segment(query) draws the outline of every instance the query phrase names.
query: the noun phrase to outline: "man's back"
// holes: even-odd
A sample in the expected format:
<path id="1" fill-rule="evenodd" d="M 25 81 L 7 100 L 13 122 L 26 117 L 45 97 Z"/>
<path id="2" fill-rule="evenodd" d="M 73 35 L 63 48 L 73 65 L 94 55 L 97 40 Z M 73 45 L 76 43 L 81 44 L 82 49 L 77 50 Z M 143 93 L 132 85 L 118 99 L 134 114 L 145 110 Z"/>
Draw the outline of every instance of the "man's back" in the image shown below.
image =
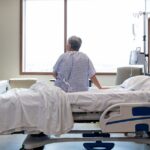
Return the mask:
<path id="1" fill-rule="evenodd" d="M 89 66 L 89 60 L 87 56 L 83 53 L 79 52 L 74 52 L 72 56 L 70 58 L 72 57 L 72 67 L 70 75 L 70 78 L 68 80 L 70 86 L 68 90 L 69 91 L 73 92 L 74 91 L 84 91 L 88 90 L 88 82 L 89 74 L 88 76 L 89 70 L 88 72 Z"/>
<path id="2" fill-rule="evenodd" d="M 89 64 L 91 63 L 88 57 L 88 56 L 81 52 L 74 51 L 70 51 L 65 53 L 60 57 L 59 64 L 53 68 L 56 68 L 58 73 L 57 79 L 55 83 L 56 85 L 60 87 L 64 90 L 68 92 L 85 91 L 89 90 L 88 89 L 88 80 L 91 72 L 92 72 L 94 75 L 95 71 L 92 67 L 93 70 L 91 71 L 91 68 Z M 94 70 L 94 74 L 93 72 Z"/>

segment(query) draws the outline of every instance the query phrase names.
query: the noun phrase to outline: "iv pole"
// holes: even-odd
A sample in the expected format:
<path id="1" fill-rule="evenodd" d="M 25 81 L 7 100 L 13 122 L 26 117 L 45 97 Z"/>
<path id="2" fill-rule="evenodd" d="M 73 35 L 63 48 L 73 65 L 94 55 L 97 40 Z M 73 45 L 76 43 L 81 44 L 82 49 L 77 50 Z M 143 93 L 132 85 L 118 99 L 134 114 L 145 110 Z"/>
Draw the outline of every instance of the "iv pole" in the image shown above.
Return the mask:
<path id="1" fill-rule="evenodd" d="M 134 17 L 138 17 L 138 19 L 141 15 L 143 18 L 143 51 L 142 53 L 139 49 L 139 53 L 137 50 L 135 55 L 137 58 L 137 62 L 134 64 L 142 64 L 143 66 L 144 75 L 146 75 L 148 72 L 148 66 L 147 59 L 149 56 L 147 48 L 147 17 L 148 19 L 147 15 L 150 14 L 150 12 L 147 12 L 147 0 L 145 0 L 144 3 L 144 11 L 140 11 L 134 15 L 136 16 Z M 134 25 L 133 28 L 133 34 L 135 37 L 134 29 Z M 136 49 L 136 51 L 138 47 L 139 48 L 138 46 Z"/>
<path id="2" fill-rule="evenodd" d="M 148 69 L 147 60 L 146 58 L 150 56 L 149 55 L 147 52 L 147 42 L 146 44 L 147 40 L 147 15 L 150 14 L 150 12 L 147 12 L 147 0 L 145 0 L 145 8 L 143 9 L 145 9 L 143 13 L 142 12 L 143 16 L 143 47 L 145 58 L 144 70 L 144 74 L 146 74 L 148 72 L 147 67 Z"/>
<path id="3" fill-rule="evenodd" d="M 143 66 L 144 64 L 144 74 L 147 74 L 148 70 L 147 57 L 148 59 L 149 55 L 147 51 L 147 15 L 150 14 L 150 12 L 147 12 L 147 0 L 145 0 L 145 1 L 144 5 L 145 4 L 143 13 L 141 10 L 138 14 L 138 16 L 143 16 L 143 52 L 141 52 L 142 56 L 143 54 L 145 59 Z"/>
<path id="4" fill-rule="evenodd" d="M 148 0 L 145 0 L 145 8 L 143 14 L 143 44 L 144 54 L 146 54 L 146 22 L 147 16 L 146 9 L 147 11 L 146 5 L 146 1 Z"/>

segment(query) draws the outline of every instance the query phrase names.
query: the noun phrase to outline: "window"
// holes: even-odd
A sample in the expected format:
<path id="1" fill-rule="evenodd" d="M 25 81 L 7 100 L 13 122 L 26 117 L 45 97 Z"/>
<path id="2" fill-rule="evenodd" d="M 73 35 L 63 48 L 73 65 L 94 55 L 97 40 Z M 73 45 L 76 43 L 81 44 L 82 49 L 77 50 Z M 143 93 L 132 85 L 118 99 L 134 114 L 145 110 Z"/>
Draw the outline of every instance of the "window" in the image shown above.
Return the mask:
<path id="1" fill-rule="evenodd" d="M 22 73 L 35 72 L 52 72 L 53 66 L 60 54 L 64 52 L 66 40 L 69 36 L 74 35 L 81 36 L 83 43 L 80 50 L 88 55 L 91 59 L 95 67 L 97 72 L 103 72 L 107 73 L 111 72 L 115 72 L 117 67 L 124 66 L 129 64 L 129 59 L 130 51 L 138 47 L 142 48 L 143 44 L 142 38 L 143 24 L 142 20 L 138 18 L 138 26 L 136 30 L 137 35 L 135 41 L 135 33 L 133 33 L 133 23 L 135 26 L 135 20 L 133 14 L 135 12 L 142 11 L 144 7 L 144 3 L 143 0 L 75 0 L 23 0 L 23 12 L 22 16 L 23 20 L 22 49 Z"/>
<path id="2" fill-rule="evenodd" d="M 55 62 L 59 55 L 63 52 L 64 48 L 64 13 L 63 15 L 64 9 L 64 2 L 61 0 L 24 0 L 23 6 L 23 60 L 23 67 L 22 65 L 23 72 L 48 72 L 52 71 L 52 66 Z"/>

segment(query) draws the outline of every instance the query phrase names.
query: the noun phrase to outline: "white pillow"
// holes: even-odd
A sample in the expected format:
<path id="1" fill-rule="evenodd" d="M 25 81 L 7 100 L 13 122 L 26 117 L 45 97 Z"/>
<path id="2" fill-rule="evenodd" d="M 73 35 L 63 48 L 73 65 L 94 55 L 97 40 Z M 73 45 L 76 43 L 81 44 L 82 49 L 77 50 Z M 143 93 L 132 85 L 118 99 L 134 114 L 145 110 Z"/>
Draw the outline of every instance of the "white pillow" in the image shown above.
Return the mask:
<path id="1" fill-rule="evenodd" d="M 129 90 L 150 90 L 150 76 L 140 75 L 136 76 L 134 76 L 127 79 L 120 85 L 121 87 Z"/>

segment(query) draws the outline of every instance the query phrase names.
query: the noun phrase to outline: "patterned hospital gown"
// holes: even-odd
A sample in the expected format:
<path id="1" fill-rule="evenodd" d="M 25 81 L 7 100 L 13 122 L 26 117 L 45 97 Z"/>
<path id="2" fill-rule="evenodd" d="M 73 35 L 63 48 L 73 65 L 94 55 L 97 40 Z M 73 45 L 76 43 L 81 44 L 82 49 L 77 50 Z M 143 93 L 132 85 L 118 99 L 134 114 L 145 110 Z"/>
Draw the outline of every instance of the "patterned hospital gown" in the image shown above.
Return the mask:
<path id="1" fill-rule="evenodd" d="M 66 92 L 70 92 L 87 91 L 88 89 L 89 83 L 89 79 L 96 73 L 95 69 L 91 61 L 87 55 L 81 52 L 75 51 L 68 51 L 60 56 L 57 61 L 53 68 L 53 71 L 58 74 L 57 75 L 55 83 L 55 85 L 61 88 Z"/>

